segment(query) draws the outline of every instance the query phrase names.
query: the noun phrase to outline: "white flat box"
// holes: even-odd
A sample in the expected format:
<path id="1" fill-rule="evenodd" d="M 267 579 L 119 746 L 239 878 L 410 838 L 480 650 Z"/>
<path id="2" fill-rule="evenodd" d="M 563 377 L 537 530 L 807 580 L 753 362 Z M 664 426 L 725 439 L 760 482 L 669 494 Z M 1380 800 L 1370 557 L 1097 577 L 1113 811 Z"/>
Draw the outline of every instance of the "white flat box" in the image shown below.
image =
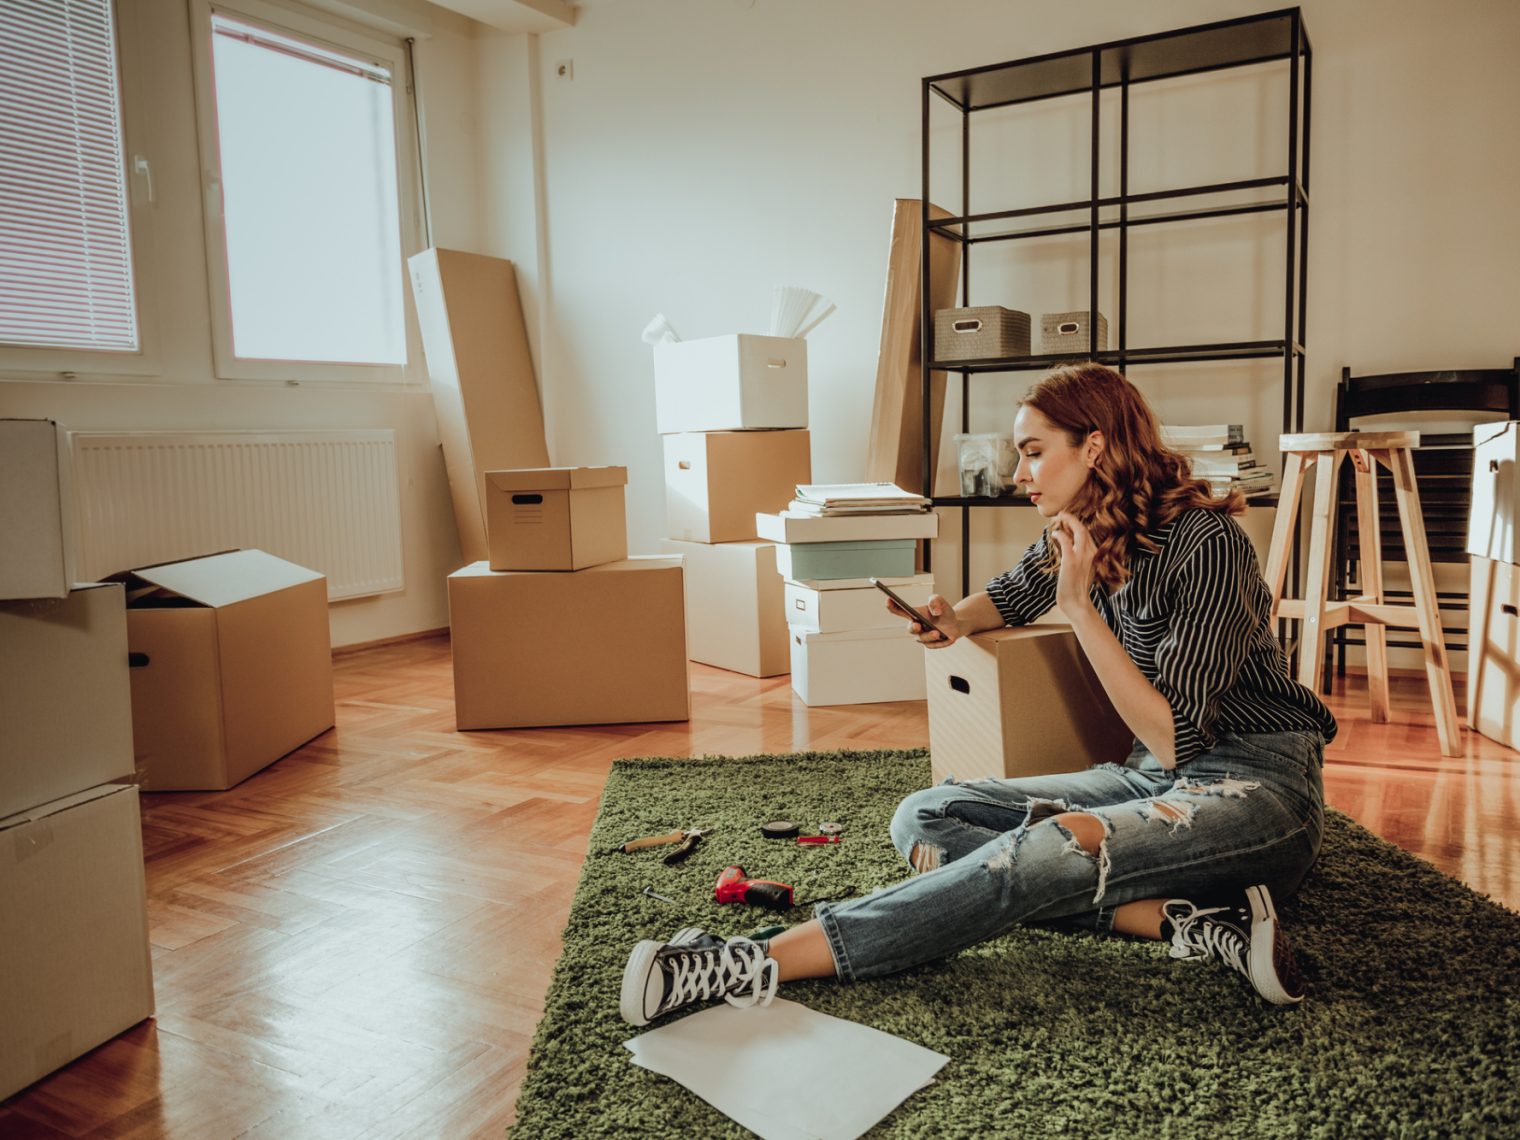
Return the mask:
<path id="1" fill-rule="evenodd" d="M 73 526 L 70 452 L 66 432 L 51 420 L 0 419 L 0 599 L 66 598 L 75 579 L 75 539 Z"/>
<path id="2" fill-rule="evenodd" d="M 0 1036 L 0 1101 L 153 1014 L 154 1000 L 137 789 L 130 785 L 112 784 L 77 793 L 0 820 Z"/>
<path id="3" fill-rule="evenodd" d="M 681 559 L 667 556 L 640 556 L 571 573 L 494 571 L 481 561 L 449 575 L 448 586 L 457 728 L 462 730 L 557 725 L 685 721 L 689 715 L 689 691 Z M 554 614 L 554 636 L 537 638 L 524 628 L 524 614 Z"/>
<path id="4" fill-rule="evenodd" d="M 1076 771 L 1099 762 L 1123 762 L 1133 744 L 1133 734 L 1115 712 L 1068 626 L 1037 625 L 989 631 L 966 637 L 945 648 L 924 652 L 933 780 L 999 778 Z"/>
<path id="5" fill-rule="evenodd" d="M 775 568 L 775 545 L 767 542 L 730 542 L 714 544 L 665 540 L 664 550 L 683 557 L 684 569 L 688 659 L 757 678 L 788 673 L 790 669 L 787 624 L 784 613 L 783 582 Z"/>
<path id="6" fill-rule="evenodd" d="M 858 704 L 925 699 L 923 655 L 928 651 L 900 625 L 898 629 L 880 629 L 824 633 L 790 629 L 792 689 L 809 706 Z"/>
<path id="7" fill-rule="evenodd" d="M 657 344 L 654 348 L 657 429 L 660 434 L 755 429 L 806 428 L 808 423 L 806 339 L 786 338 L 747 334 L 734 334 L 697 340 Z"/>
<path id="8" fill-rule="evenodd" d="M 1520 567 L 1512 562 L 1473 557 L 1470 569 L 1467 701 L 1467 722 L 1475 731 L 1512 748 L 1520 748 Z"/>
<path id="9" fill-rule="evenodd" d="M 1472 556 L 1510 563 L 1520 563 L 1520 533 L 1516 527 L 1517 510 L 1520 506 L 1520 422 L 1482 424 L 1474 428 L 1474 459 L 1467 550 Z"/>
<path id="10" fill-rule="evenodd" d="M 873 586 L 838 589 L 821 589 L 795 582 L 785 582 L 784 605 L 786 621 L 793 629 L 819 633 L 834 633 L 854 630 L 891 629 L 902 633 L 908 624 L 904 619 L 889 610 L 887 596 Z M 934 589 L 933 575 L 925 572 L 891 587 L 914 606 L 925 606 Z"/>
<path id="11" fill-rule="evenodd" d="M 129 779 L 134 772 L 131 690 L 125 593 L 121 584 L 95 584 L 74 589 L 66 598 L 0 602 L 0 818 L 118 779 Z"/>
<path id="12" fill-rule="evenodd" d="M 783 513 L 756 514 L 755 522 L 758 536 L 769 541 L 784 544 L 857 541 L 888 539 L 932 539 L 939 536 L 939 517 L 935 511 L 906 513 L 824 517 Z"/>
<path id="13" fill-rule="evenodd" d="M 806 430 L 732 431 L 675 434 L 663 436 L 666 492 L 667 537 L 678 541 L 716 543 L 757 539 L 757 511 L 776 509 L 794 497 L 796 485 L 811 482 L 810 437 Z"/>

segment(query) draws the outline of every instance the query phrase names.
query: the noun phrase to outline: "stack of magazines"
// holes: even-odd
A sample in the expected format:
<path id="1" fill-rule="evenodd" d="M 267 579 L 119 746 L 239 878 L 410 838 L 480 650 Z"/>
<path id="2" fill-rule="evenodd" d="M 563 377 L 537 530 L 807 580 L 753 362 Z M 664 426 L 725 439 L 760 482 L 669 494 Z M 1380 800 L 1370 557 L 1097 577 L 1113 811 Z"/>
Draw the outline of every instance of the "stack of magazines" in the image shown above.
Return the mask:
<path id="1" fill-rule="evenodd" d="M 795 498 L 788 504 L 785 514 L 795 516 L 823 517 L 849 515 L 899 513 L 924 513 L 930 510 L 930 500 L 924 496 L 908 492 L 891 483 L 874 483 L 818 485 L 797 485 Z"/>
<path id="2" fill-rule="evenodd" d="M 1207 480 L 1214 494 L 1221 497 L 1237 488 L 1249 498 L 1272 493 L 1276 488 L 1275 473 L 1256 456 L 1240 425 L 1228 424 L 1206 425 L 1167 425 L 1162 426 L 1163 443 L 1187 457 L 1195 477 Z"/>

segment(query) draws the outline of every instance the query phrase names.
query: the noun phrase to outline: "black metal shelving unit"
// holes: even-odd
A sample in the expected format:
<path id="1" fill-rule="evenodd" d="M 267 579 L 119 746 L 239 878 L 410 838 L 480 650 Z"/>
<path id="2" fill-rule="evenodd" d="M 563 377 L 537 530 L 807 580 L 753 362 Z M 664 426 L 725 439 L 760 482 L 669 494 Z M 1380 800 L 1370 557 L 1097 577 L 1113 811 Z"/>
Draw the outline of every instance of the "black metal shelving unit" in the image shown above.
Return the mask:
<path id="1" fill-rule="evenodd" d="M 925 347 L 921 379 L 924 426 L 923 492 L 936 507 L 960 507 L 962 594 L 970 592 L 970 513 L 973 508 L 1029 506 L 1026 498 L 973 499 L 933 495 L 930 372 L 960 373 L 962 431 L 969 431 L 969 379 L 976 374 L 1043 370 L 1064 362 L 1092 359 L 1121 368 L 1185 362 L 1282 359 L 1282 431 L 1302 431 L 1305 370 L 1311 50 L 1300 9 L 1292 8 L 929 77 L 922 80 L 922 159 L 921 342 Z M 1099 312 L 1099 235 L 1117 230 L 1116 348 L 1098 351 L 1094 321 L 1088 353 L 950 362 L 934 361 L 929 245 L 936 233 L 962 243 L 960 305 L 970 305 L 971 250 L 978 245 L 1079 233 L 1089 234 L 1089 311 Z M 1282 213 L 1286 230 L 1283 335 L 1274 340 L 1136 347 L 1129 344 L 1126 314 L 1129 231 L 1136 227 L 1267 212 Z M 1133 85 L 1276 61 L 1288 67 L 1289 96 L 1285 175 L 1130 194 L 1129 190 L 1129 91 Z M 977 112 L 1085 93 L 1091 93 L 1090 198 L 973 214 L 970 202 L 970 127 Z M 961 210 L 959 216 L 930 221 L 930 110 L 936 96 L 961 112 Z M 1100 195 L 1101 98 L 1104 91 L 1117 88 L 1119 96 L 1119 193 Z M 1251 502 L 1272 504 L 1276 498 L 1262 497 Z"/>

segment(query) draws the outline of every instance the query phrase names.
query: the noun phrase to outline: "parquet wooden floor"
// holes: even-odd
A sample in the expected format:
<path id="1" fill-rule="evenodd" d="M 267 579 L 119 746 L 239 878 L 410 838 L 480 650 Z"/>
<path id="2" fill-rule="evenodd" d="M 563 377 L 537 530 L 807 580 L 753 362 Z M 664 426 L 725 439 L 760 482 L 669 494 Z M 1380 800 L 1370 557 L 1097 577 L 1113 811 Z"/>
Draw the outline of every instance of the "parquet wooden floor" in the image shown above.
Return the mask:
<path id="1" fill-rule="evenodd" d="M 922 746 L 928 742 L 923 702 L 809 709 L 793 696 L 786 676 L 761 681 L 694 664 L 690 723 L 467 733 L 454 732 L 449 644 L 438 637 L 338 656 L 338 727 L 228 793 L 145 795 L 144 832 L 158 1015 L 0 1105 L 0 1137 L 498 1137 L 509 1120 L 606 774 L 613 758 Z M 1328 800 L 1374 830 L 1512 907 L 1520 907 L 1520 754 L 1470 735 L 1463 757 L 1441 757 L 1421 677 L 1396 677 L 1392 724 L 1367 722 L 1364 685 L 1355 677 L 1331 699 L 1343 727 L 1325 769 Z"/>

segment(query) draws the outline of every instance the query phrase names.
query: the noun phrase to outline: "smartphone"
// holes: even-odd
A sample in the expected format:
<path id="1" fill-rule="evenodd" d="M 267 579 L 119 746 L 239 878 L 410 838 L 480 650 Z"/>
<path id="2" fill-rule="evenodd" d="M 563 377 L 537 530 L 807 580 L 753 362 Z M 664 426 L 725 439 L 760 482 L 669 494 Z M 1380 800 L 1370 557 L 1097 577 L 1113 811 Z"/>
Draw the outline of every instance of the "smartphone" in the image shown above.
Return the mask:
<path id="1" fill-rule="evenodd" d="M 920 614 L 918 608 L 912 605 L 879 579 L 872 577 L 870 583 L 885 594 L 904 616 L 922 626 L 934 629 L 943 636 L 948 636 L 926 615 Z"/>

